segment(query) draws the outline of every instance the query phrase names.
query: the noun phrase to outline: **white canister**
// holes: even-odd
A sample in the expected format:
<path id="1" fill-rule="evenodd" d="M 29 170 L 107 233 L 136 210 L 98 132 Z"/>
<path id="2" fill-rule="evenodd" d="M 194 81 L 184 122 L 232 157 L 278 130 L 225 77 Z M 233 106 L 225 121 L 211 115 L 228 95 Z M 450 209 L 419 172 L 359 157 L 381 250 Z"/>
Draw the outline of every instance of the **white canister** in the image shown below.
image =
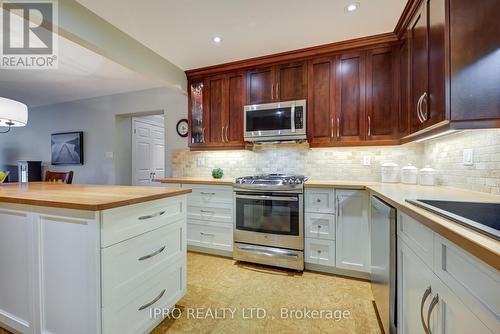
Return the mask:
<path id="1" fill-rule="evenodd" d="M 427 165 L 419 171 L 419 183 L 422 185 L 427 185 L 431 186 L 435 185 L 436 179 L 437 170 L 434 169 Z"/>
<path id="2" fill-rule="evenodd" d="M 382 182 L 389 183 L 395 183 L 399 182 L 399 165 L 393 162 L 387 162 L 382 164 L 381 170 L 381 174 Z"/>
<path id="3" fill-rule="evenodd" d="M 418 168 L 417 168 L 411 164 L 408 164 L 408 165 L 402 168 L 401 171 L 401 182 L 405 184 L 417 184 L 418 176 Z"/>

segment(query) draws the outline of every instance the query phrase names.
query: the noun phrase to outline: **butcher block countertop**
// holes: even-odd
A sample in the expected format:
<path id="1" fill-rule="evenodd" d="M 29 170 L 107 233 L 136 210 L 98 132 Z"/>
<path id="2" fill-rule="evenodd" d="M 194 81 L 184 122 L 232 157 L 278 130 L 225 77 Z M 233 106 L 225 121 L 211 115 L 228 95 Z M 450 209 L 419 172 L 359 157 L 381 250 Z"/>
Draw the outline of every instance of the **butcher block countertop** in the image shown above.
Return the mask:
<path id="1" fill-rule="evenodd" d="M 191 193 L 191 189 L 183 189 L 164 187 L 148 187 L 105 185 L 69 185 L 60 183 L 40 182 L 34 182 L 22 185 L 17 183 L 0 184 L 0 207 L 2 202 L 20 204 L 51 207 L 92 211 L 99 211 L 119 207 L 175 196 Z"/>
<path id="2" fill-rule="evenodd" d="M 366 190 L 423 224 L 498 270 L 500 270 L 500 242 L 494 239 L 426 210 L 406 202 L 406 199 L 435 199 L 455 201 L 475 201 L 500 202 L 500 196 L 448 187 L 436 186 L 425 186 L 362 181 L 336 180 L 308 180 L 305 184 L 305 188 L 337 188 Z M 159 180 L 163 183 L 230 185 L 234 179 L 223 179 L 219 180 L 206 177 L 179 177 Z"/>

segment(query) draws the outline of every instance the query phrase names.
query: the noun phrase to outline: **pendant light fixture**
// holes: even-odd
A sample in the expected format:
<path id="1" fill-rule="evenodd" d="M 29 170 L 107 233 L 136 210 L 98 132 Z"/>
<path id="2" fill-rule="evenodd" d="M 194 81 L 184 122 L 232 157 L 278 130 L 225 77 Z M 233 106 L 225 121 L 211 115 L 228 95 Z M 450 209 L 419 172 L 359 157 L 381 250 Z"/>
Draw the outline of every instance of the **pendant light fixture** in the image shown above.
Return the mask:
<path id="1" fill-rule="evenodd" d="M 10 131 L 11 127 L 21 127 L 26 125 L 28 120 L 28 109 L 26 105 L 20 102 L 11 99 L 0 97 L 0 127 L 7 127 L 7 131 L 0 131 L 0 133 L 6 133 Z"/>

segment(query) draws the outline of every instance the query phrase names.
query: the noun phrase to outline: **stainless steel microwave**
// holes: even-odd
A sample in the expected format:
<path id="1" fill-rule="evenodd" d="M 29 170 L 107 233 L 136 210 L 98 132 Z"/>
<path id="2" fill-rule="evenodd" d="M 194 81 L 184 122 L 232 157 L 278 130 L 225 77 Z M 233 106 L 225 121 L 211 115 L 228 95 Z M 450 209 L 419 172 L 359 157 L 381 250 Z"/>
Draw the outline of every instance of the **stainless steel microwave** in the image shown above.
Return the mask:
<path id="1" fill-rule="evenodd" d="M 291 101 L 253 105 L 248 105 L 244 106 L 244 140 L 254 142 L 300 140 L 306 139 L 306 100 Z"/>

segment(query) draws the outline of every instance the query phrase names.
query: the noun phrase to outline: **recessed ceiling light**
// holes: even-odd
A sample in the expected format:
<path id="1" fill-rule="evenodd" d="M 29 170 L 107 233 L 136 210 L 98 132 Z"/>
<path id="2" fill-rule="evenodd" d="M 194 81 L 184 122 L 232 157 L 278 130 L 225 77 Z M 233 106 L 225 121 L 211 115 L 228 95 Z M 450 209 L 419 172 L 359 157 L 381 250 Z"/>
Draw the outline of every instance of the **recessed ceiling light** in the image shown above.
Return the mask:
<path id="1" fill-rule="evenodd" d="M 222 37 L 218 36 L 214 36 L 213 38 L 212 36 L 212 42 L 216 44 L 218 44 L 222 42 Z"/>
<path id="2" fill-rule="evenodd" d="M 349 4 L 345 8 L 345 12 L 349 13 L 352 12 L 356 11 L 358 8 L 359 10 L 360 4 L 357 2 Z"/>

